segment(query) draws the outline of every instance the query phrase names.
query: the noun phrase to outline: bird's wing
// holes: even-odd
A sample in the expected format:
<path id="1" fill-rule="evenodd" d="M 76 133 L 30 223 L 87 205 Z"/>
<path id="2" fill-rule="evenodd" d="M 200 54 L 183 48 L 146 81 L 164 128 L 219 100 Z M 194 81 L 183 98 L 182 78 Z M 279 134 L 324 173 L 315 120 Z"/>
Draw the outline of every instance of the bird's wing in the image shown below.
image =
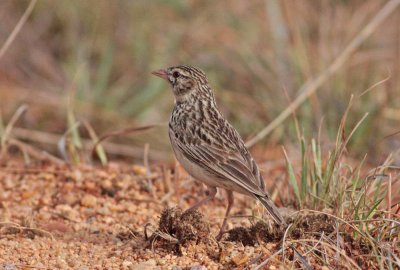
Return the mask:
<path id="1" fill-rule="evenodd" d="M 241 144 L 231 148 L 224 147 L 220 145 L 202 140 L 184 140 L 186 141 L 176 140 L 175 142 L 181 153 L 189 160 L 195 163 L 210 173 L 224 179 L 230 180 L 235 184 L 241 187 L 249 192 L 259 196 L 265 196 L 267 195 L 264 189 L 264 182 L 260 174 L 256 164 L 247 150 L 239 136 L 239 141 L 235 141 Z"/>

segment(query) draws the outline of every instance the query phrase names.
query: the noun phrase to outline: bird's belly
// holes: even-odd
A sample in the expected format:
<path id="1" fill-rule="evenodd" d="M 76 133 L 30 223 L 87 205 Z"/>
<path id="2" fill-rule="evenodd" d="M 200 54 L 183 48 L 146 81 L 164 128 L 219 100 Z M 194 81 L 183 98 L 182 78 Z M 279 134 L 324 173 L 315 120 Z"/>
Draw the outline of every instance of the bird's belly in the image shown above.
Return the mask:
<path id="1" fill-rule="evenodd" d="M 178 151 L 174 151 L 176 157 L 179 162 L 189 175 L 190 175 L 197 180 L 209 186 L 221 188 L 232 191 L 251 196 L 253 195 L 243 188 L 233 182 L 233 181 L 226 178 L 221 178 L 216 176 L 211 173 L 207 172 L 204 168 L 200 167 L 197 163 L 191 161 L 186 158 Z"/>
<path id="2" fill-rule="evenodd" d="M 179 151 L 175 151 L 175 155 L 177 159 L 183 168 L 185 169 L 187 173 L 197 180 L 202 182 L 208 186 L 221 187 L 219 184 L 217 179 L 213 175 L 209 173 L 201 167 L 198 164 L 191 161 L 184 157 Z"/>

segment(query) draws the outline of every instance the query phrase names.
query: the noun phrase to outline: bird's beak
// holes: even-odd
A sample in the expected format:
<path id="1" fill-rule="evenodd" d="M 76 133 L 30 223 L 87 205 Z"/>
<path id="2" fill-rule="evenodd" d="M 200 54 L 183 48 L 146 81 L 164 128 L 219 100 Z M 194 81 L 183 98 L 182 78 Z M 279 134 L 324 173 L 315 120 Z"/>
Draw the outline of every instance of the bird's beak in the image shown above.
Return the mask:
<path id="1" fill-rule="evenodd" d="M 167 71 L 163 69 L 158 69 L 160 70 L 156 70 L 151 73 L 156 76 L 157 76 L 166 80 L 168 80 L 168 76 Z"/>

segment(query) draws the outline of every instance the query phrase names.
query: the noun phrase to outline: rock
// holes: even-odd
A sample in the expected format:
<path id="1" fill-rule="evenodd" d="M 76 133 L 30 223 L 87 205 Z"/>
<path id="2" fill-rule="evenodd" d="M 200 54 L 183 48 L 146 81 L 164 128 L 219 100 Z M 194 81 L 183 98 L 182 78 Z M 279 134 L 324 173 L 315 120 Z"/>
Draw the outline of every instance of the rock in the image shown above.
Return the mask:
<path id="1" fill-rule="evenodd" d="M 65 204 L 71 205 L 75 205 L 73 204 L 77 203 L 78 199 L 73 193 L 69 193 L 65 195 L 64 198 Z"/>
<path id="2" fill-rule="evenodd" d="M 90 207 L 91 208 L 95 206 L 97 202 L 97 198 L 94 196 L 90 194 L 86 194 L 81 200 L 81 205 L 86 207 Z"/>
<path id="3" fill-rule="evenodd" d="M 11 263 L 7 263 L 3 264 L 3 269 L 6 270 L 17 270 L 17 268 L 15 264 Z"/>
<path id="4" fill-rule="evenodd" d="M 145 167 L 143 166 L 137 165 L 133 165 L 132 169 L 135 175 L 144 175 L 142 176 L 146 175 L 147 171 Z"/>
<path id="5" fill-rule="evenodd" d="M 10 177 L 6 177 L 3 181 L 4 188 L 7 190 L 13 189 L 16 185 L 16 181 L 12 181 L 14 180 Z"/>
<path id="6" fill-rule="evenodd" d="M 61 204 L 56 206 L 56 210 L 60 212 L 61 215 L 66 217 L 72 220 L 77 220 L 79 216 L 78 212 L 69 205 L 65 204 Z"/>
<path id="7" fill-rule="evenodd" d="M 65 223 L 60 221 L 49 221 L 49 222 L 45 224 L 42 226 L 45 230 L 50 232 L 57 231 L 64 233 L 66 233 L 72 231 L 72 228 Z"/>
<path id="8" fill-rule="evenodd" d="M 250 257 L 248 255 L 241 253 L 237 255 L 232 258 L 233 263 L 237 266 L 238 266 L 245 264 L 248 260 L 249 262 Z"/>
<path id="9" fill-rule="evenodd" d="M 105 223 L 108 224 L 114 223 L 114 219 L 111 217 L 105 217 L 104 220 Z"/>
<path id="10" fill-rule="evenodd" d="M 36 191 L 24 191 L 26 192 L 22 192 L 21 195 L 21 199 L 24 200 L 30 199 L 32 197 L 36 194 Z"/>
<path id="11" fill-rule="evenodd" d="M 113 188 L 113 184 L 112 183 L 109 179 L 106 179 L 102 181 L 101 186 L 103 189 L 111 189 Z"/>
<path id="12" fill-rule="evenodd" d="M 150 259 L 147 261 L 143 262 L 133 265 L 132 265 L 128 268 L 131 270 L 156 270 L 161 269 L 155 265 L 158 265 L 154 259 Z"/>
<path id="13" fill-rule="evenodd" d="M 128 268 L 134 264 L 130 261 L 129 261 L 126 260 L 122 262 L 122 266 L 125 268 Z"/>
<path id="14" fill-rule="evenodd" d="M 84 182 L 84 188 L 90 191 L 90 190 L 92 191 L 96 190 L 97 186 L 95 182 L 91 181 L 88 181 Z"/>
<path id="15" fill-rule="evenodd" d="M 197 265 L 190 267 L 190 270 L 208 270 L 208 268 L 202 265 Z"/>
<path id="16" fill-rule="evenodd" d="M 115 187 L 110 179 L 106 179 L 102 181 L 101 186 L 102 194 L 105 194 L 111 197 L 115 196 L 118 190 L 119 189 Z"/>

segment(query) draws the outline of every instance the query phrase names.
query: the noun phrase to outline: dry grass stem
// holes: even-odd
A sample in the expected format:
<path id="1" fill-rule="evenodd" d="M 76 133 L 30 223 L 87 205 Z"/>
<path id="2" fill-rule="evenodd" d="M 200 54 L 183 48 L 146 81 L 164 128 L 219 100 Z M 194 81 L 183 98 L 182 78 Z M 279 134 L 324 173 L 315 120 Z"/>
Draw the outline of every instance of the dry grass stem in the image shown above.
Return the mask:
<path id="1" fill-rule="evenodd" d="M 62 135 L 46 132 L 41 131 L 15 127 L 12 131 L 13 136 L 20 139 L 38 143 L 48 144 L 53 145 L 57 145 L 59 140 Z M 107 153 L 114 155 L 122 156 L 131 157 L 139 159 L 143 157 L 143 148 L 134 146 L 121 144 L 110 142 L 101 142 L 102 145 Z M 164 153 L 156 150 L 152 150 L 149 156 L 150 160 L 164 160 L 168 156 Z M 89 150 L 93 150 L 94 148 L 92 140 L 86 139 L 82 139 L 84 149 Z"/>
<path id="2" fill-rule="evenodd" d="M 268 264 L 268 262 L 274 258 L 278 255 L 283 252 L 283 248 L 280 249 L 270 256 L 260 264 L 255 267 L 254 270 L 258 270 L 263 268 L 264 266 Z"/>
<path id="3" fill-rule="evenodd" d="M 8 37 L 6 41 L 0 49 L 0 59 L 1 59 L 9 47 L 15 39 L 22 27 L 26 22 L 28 18 L 32 12 L 36 4 L 37 0 L 31 0 L 27 8 L 15 27 L 11 33 Z"/>
<path id="4" fill-rule="evenodd" d="M 345 254 L 339 249 L 336 246 L 324 241 L 322 241 L 315 239 L 300 239 L 298 240 L 291 240 L 292 243 L 306 243 L 310 242 L 313 243 L 317 243 L 320 245 L 330 249 L 334 252 L 339 254 L 344 257 L 345 261 L 345 262 L 349 262 L 351 265 L 351 267 L 347 269 L 357 269 L 362 270 L 354 260 Z M 328 254 L 326 251 L 325 254 Z"/>
<path id="5" fill-rule="evenodd" d="M 7 144 L 15 124 L 20 118 L 27 110 L 27 105 L 23 104 L 16 111 L 11 118 L 9 122 L 5 128 L 3 134 L 0 134 L 0 140 L 1 138 L 0 145 L 1 146 L 0 153 L 0 160 L 4 158 L 6 154 L 8 149 Z"/>
<path id="6" fill-rule="evenodd" d="M 58 165 L 64 165 L 65 163 L 64 161 L 52 155 L 45 151 L 36 148 L 32 146 L 15 139 L 10 139 L 9 142 L 11 145 L 15 145 L 16 146 L 20 149 L 22 153 L 25 153 L 39 160 L 48 160 Z"/>
<path id="7" fill-rule="evenodd" d="M 387 17 L 394 12 L 400 3 L 400 0 L 391 0 L 385 4 L 385 5 L 370 21 L 352 40 L 332 63 L 314 79 L 307 81 L 299 90 L 300 95 L 277 117 L 267 126 L 263 129 L 245 144 L 249 147 L 251 147 L 266 136 L 283 122 L 288 117 L 310 96 L 317 91 L 322 84 L 334 74 L 338 71 L 341 66 L 346 62 L 354 51 L 366 40 Z"/>

